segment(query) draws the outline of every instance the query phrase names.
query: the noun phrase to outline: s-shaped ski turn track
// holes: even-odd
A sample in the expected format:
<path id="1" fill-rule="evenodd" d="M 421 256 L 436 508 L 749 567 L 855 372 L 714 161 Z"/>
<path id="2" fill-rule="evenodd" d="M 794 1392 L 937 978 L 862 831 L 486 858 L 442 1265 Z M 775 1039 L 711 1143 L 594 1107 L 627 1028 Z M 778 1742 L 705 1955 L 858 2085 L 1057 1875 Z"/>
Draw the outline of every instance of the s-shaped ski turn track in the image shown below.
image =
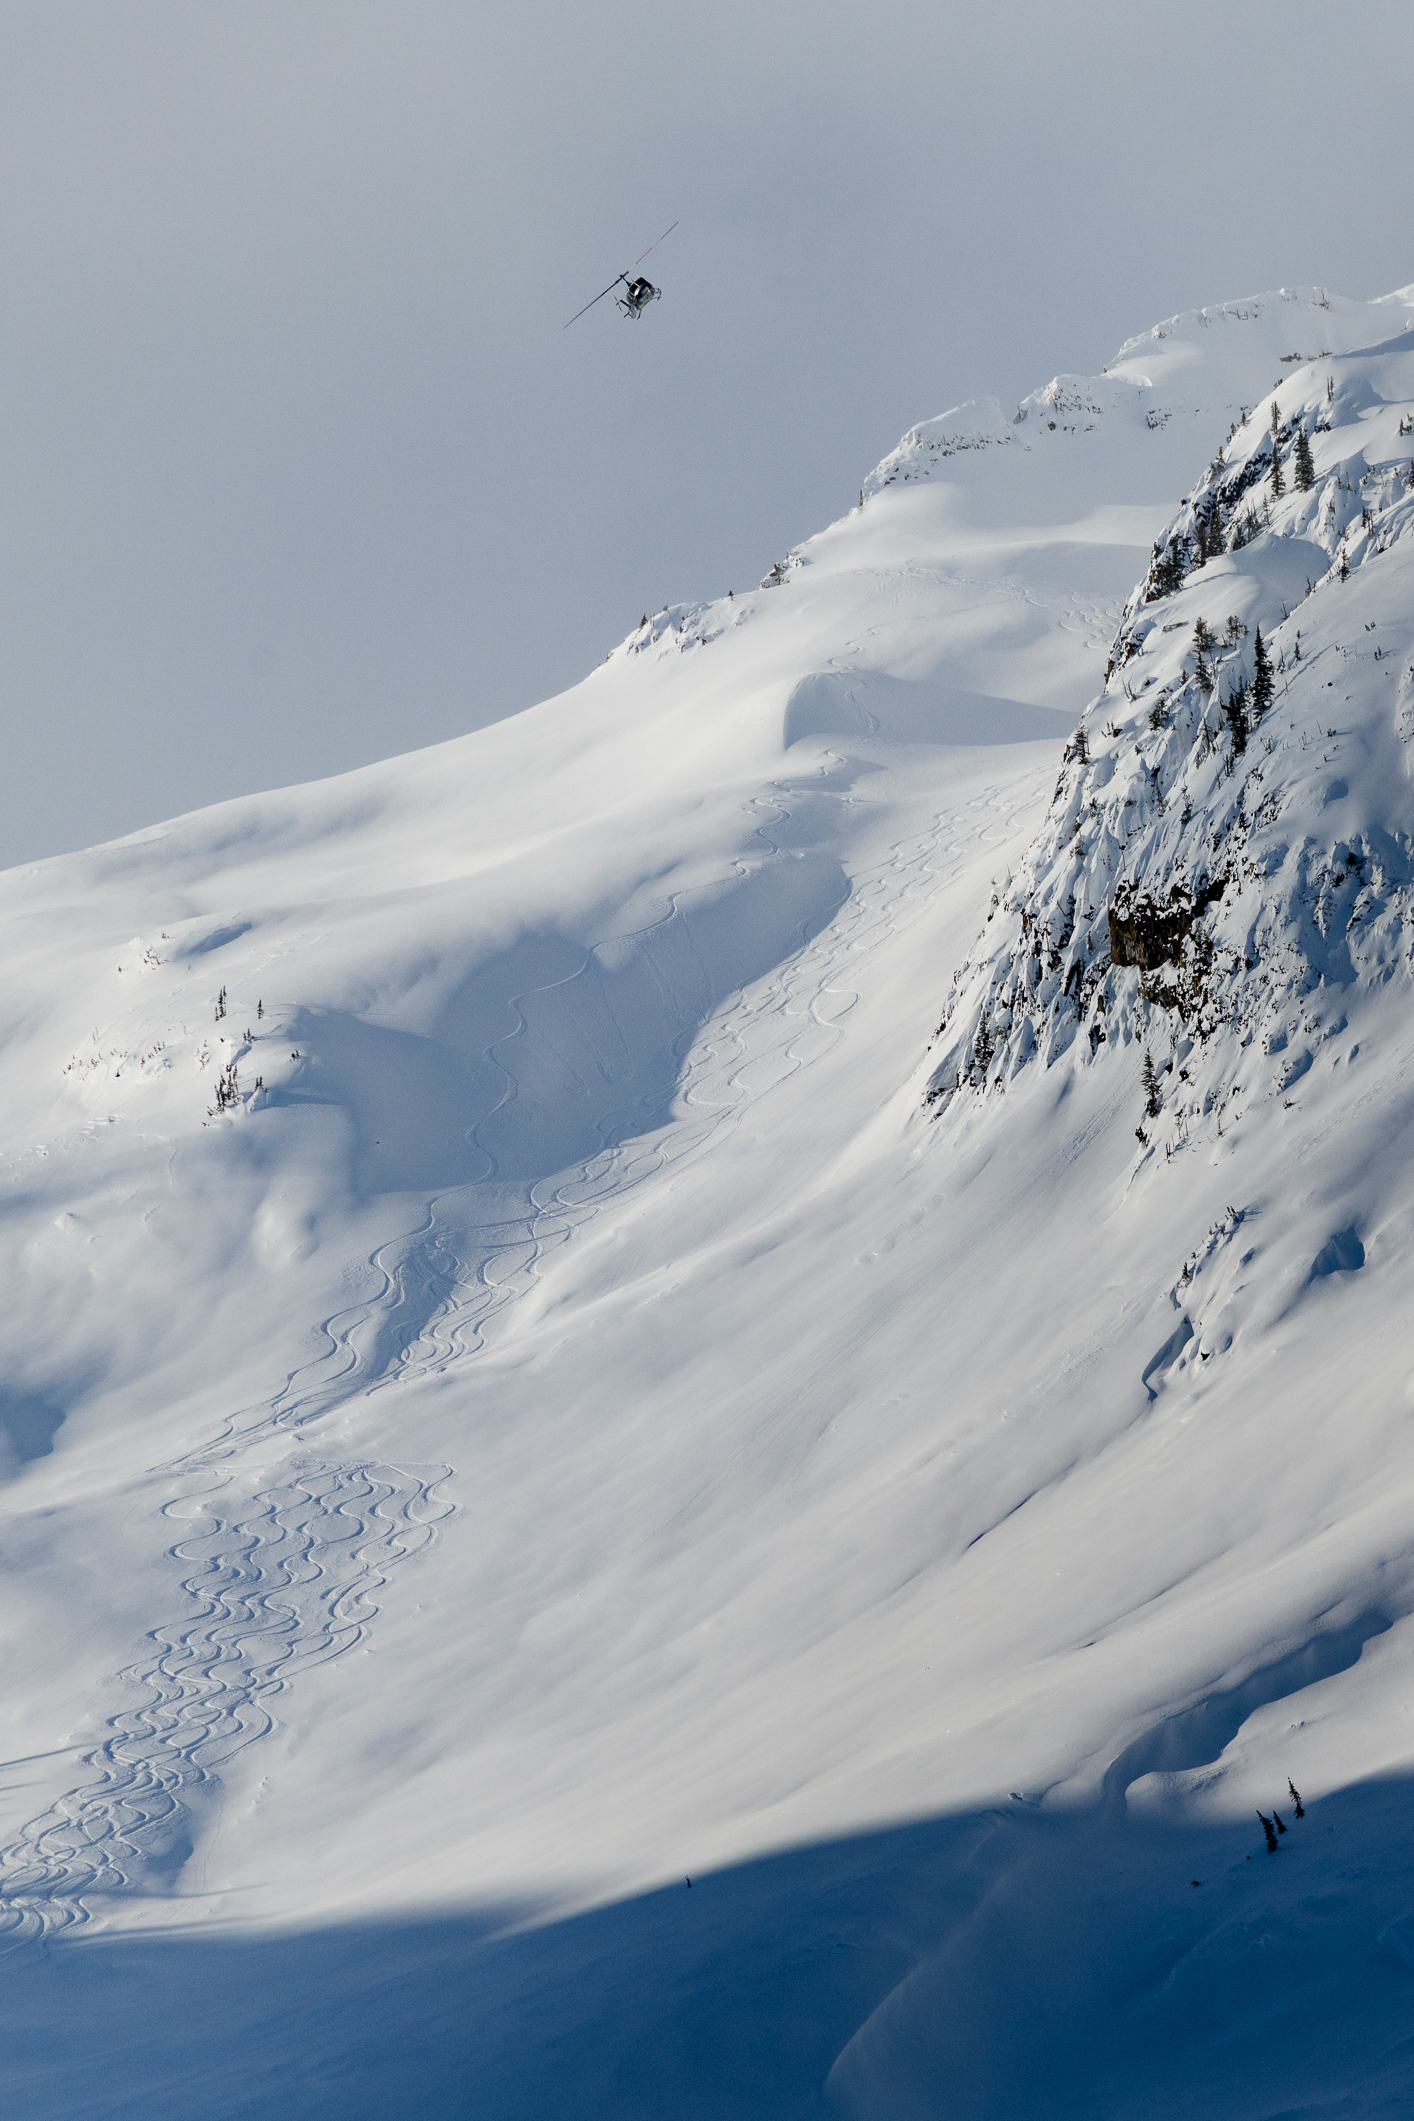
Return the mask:
<path id="1" fill-rule="evenodd" d="M 370 1297 L 329 1315 L 319 1328 L 327 1345 L 266 1403 L 233 1417 L 214 1437 L 159 1469 L 179 1490 L 162 1514 L 185 1529 L 168 1549 L 185 1602 L 177 1618 L 149 1631 L 145 1653 L 113 1680 L 133 1701 L 108 1716 L 100 1741 L 82 1755 L 83 1775 L 0 1849 L 0 1947 L 18 1948 L 85 1923 L 120 1900 L 170 1893 L 219 1797 L 219 1769 L 271 1729 L 298 1675 L 362 1642 L 395 1566 L 426 1548 L 455 1507 L 441 1492 L 454 1469 L 289 1458 L 275 1483 L 241 1499 L 237 1464 L 257 1444 L 303 1428 L 354 1397 L 446 1368 L 484 1349 L 500 1317 L 536 1286 L 541 1261 L 593 1218 L 669 1167 L 696 1160 L 758 1098 L 835 1047 L 858 1001 L 857 968 L 927 906 L 932 886 L 960 872 L 980 844 L 1006 840 L 1034 802 L 1034 772 L 985 789 L 889 847 L 880 861 L 855 873 L 844 898 L 766 975 L 731 993 L 672 1048 L 678 1082 L 671 1116 L 521 1190 L 519 1206 L 494 1179 L 431 1198 L 419 1227 L 377 1248 L 366 1262 L 381 1284 Z M 788 861 L 800 784 L 782 784 L 752 804 L 767 862 Z M 676 902 L 660 921 L 617 944 L 652 953 L 655 937 L 679 917 Z M 515 1095 L 514 1038 L 487 1050 Z M 514 999 L 522 1027 L 527 1002 L 546 988 Z"/>
<path id="2" fill-rule="evenodd" d="M 683 1041 L 672 1117 L 659 1123 L 643 1101 L 644 1126 L 568 1169 L 528 1185 L 518 1212 L 486 1183 L 433 1199 L 426 1222 L 415 1235 L 384 1248 L 372 1262 L 386 1279 L 383 1294 L 324 1326 L 332 1344 L 322 1361 L 331 1386 L 290 1384 L 290 1412 L 332 1388 L 340 1401 L 359 1386 L 349 1348 L 354 1336 L 383 1339 L 381 1354 L 360 1372 L 363 1390 L 434 1374 L 484 1347 L 498 1316 L 536 1287 L 541 1263 L 604 1209 L 668 1170 L 698 1161 L 755 1100 L 836 1047 L 858 1002 L 858 967 L 926 912 L 936 888 L 952 882 L 985 846 L 1009 843 L 1046 783 L 1050 766 L 986 787 L 955 808 L 934 813 L 926 827 L 889 845 L 880 860 L 853 873 L 846 897 L 772 971 L 734 991 Z M 817 791 L 791 782 L 754 799 L 748 808 L 760 821 L 755 832 L 769 860 L 790 860 L 792 801 Z M 616 944 L 649 953 L 678 916 L 675 904 L 661 920 Z M 513 1040 L 498 1041 L 493 1056 L 514 1095 Z M 494 1219 L 476 1212 L 488 1193 L 499 1205 Z"/>
<path id="3" fill-rule="evenodd" d="M 282 1482 L 233 1507 L 223 1493 L 174 1499 L 162 1514 L 188 1527 L 167 1552 L 187 1573 L 181 1581 L 191 1608 L 181 1620 L 150 1632 L 147 1656 L 116 1677 L 137 1700 L 109 1718 L 104 1739 L 82 1758 L 87 1778 L 53 1801 L 0 1855 L 0 1938 L 12 1948 L 90 1920 L 90 1902 L 166 1890 L 193 1851 L 194 1835 L 223 1765 L 273 1726 L 274 1704 L 300 1673 L 358 1645 L 378 1610 L 376 1597 L 397 1564 L 425 1547 L 450 1507 L 436 1492 L 443 1468 L 400 1469 L 373 1463 L 329 1466 L 312 1459 L 291 1461 Z"/>

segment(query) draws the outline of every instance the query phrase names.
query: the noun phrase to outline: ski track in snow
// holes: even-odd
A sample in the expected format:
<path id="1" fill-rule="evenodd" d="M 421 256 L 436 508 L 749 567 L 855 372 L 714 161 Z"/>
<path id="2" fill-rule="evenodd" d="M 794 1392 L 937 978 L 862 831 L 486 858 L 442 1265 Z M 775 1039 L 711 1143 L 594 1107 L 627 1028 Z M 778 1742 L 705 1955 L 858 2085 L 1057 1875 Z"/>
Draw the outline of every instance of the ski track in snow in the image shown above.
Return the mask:
<path id="1" fill-rule="evenodd" d="M 757 1097 L 819 1059 L 838 1043 L 858 998 L 850 968 L 927 910 L 929 884 L 946 881 L 964 865 L 963 845 L 993 838 L 1003 844 L 1045 780 L 1045 772 L 1017 788 L 988 789 L 961 807 L 936 814 L 930 829 L 895 842 L 881 863 L 858 874 L 826 926 L 767 976 L 732 996 L 699 1032 L 684 1057 L 677 1090 L 678 1114 L 667 1126 L 619 1141 L 573 1169 L 530 1187 L 525 1216 L 476 1228 L 477 1255 L 458 1251 L 455 1226 L 439 1224 L 435 1200 L 411 1250 L 392 1267 L 374 1257 L 387 1286 L 372 1304 L 324 1325 L 334 1345 L 323 1360 L 336 1367 L 341 1398 L 360 1364 L 354 1338 L 375 1319 L 403 1309 L 409 1315 L 397 1356 L 377 1375 L 366 1376 L 368 1389 L 443 1370 L 457 1358 L 480 1349 L 493 1319 L 535 1286 L 541 1260 L 604 1208 L 668 1168 L 696 1158 Z M 763 820 L 757 833 L 773 858 L 783 851 L 771 834 L 782 831 L 792 815 L 787 793 L 773 793 L 753 801 Z"/>
<path id="2" fill-rule="evenodd" d="M 141 1698 L 109 1719 L 103 1741 L 83 1758 L 88 1778 L 59 1797 L 0 1854 L 0 1937 L 12 1948 L 89 1920 L 88 1900 L 163 1888 L 191 1853 L 194 1816 L 204 1796 L 215 1793 L 219 1769 L 274 1726 L 274 1703 L 298 1674 L 359 1644 L 377 1610 L 375 1595 L 398 1562 L 427 1544 L 449 1506 L 435 1494 L 444 1469 L 397 1469 L 375 1463 L 328 1465 L 310 1460 L 291 1463 L 283 1479 L 227 1515 L 215 1499 L 176 1498 L 162 1514 L 192 1526 L 167 1552 L 192 1570 L 181 1583 L 196 1611 L 148 1635 L 149 1656 L 117 1676 Z"/>
<path id="3" fill-rule="evenodd" d="M 669 1166 L 697 1157 L 753 1100 L 836 1046 L 859 999 L 851 968 L 927 909 L 930 885 L 958 873 L 978 841 L 1006 841 L 1046 778 L 1028 771 L 935 816 L 930 828 L 897 841 L 878 865 L 860 871 L 824 927 L 763 978 L 729 997 L 683 1053 L 673 1119 L 527 1189 L 524 1213 L 481 1223 L 454 1212 L 477 1187 L 431 1199 L 422 1225 L 374 1250 L 366 1265 L 381 1278 L 377 1292 L 321 1321 L 326 1347 L 261 1407 L 243 1410 L 215 1437 L 160 1469 L 179 1490 L 162 1514 L 192 1527 L 168 1548 L 188 1603 L 182 1617 L 148 1632 L 145 1654 L 114 1679 L 139 1700 L 108 1717 L 101 1741 L 82 1756 L 83 1776 L 0 1850 L 0 1949 L 28 1946 L 93 1919 L 91 1902 L 168 1893 L 194 1849 L 202 1812 L 219 1796 L 219 1770 L 276 1725 L 276 1705 L 301 1672 L 340 1656 L 364 1639 L 393 1568 L 428 1545 L 455 1506 L 438 1492 L 454 1469 L 292 1458 L 274 1484 L 235 1502 L 233 1463 L 280 1432 L 296 1431 L 355 1396 L 439 1371 L 484 1349 L 493 1324 L 536 1285 L 541 1261 L 596 1215 Z M 791 820 L 790 787 L 753 799 L 768 860 L 789 858 L 779 840 Z M 500 1039 L 493 1058 L 516 1088 Z"/>

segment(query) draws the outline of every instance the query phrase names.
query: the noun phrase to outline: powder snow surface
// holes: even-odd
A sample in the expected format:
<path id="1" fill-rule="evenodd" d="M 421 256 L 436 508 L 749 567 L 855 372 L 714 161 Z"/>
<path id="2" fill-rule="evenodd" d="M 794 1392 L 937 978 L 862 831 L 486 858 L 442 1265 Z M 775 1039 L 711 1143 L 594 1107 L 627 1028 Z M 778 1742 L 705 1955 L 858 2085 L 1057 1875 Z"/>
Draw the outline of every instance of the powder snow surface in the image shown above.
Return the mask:
<path id="1" fill-rule="evenodd" d="M 1414 1377 L 1405 1322 L 1411 1253 L 1414 631 L 1414 289 L 1371 305 L 1299 289 L 1169 319 L 1096 378 L 1061 377 L 1011 412 L 986 399 L 922 424 L 865 484 L 863 505 L 787 556 L 760 591 L 654 614 L 571 693 L 465 739 L 328 782 L 232 803 L 4 877 L 1 1460 L 8 1759 L 0 1792 L 0 2000 L 15 2115 L 937 2116 L 1395 2114 L 1414 2096 L 1414 1867 L 1407 1836 L 1414 1688 Z M 1146 602 L 1154 546 L 1189 535 L 1225 480 L 1260 508 L 1274 392 L 1288 482 L 1248 541 Z M 1217 881 L 1193 977 L 1111 961 L 1109 906 Z M 1221 701 L 1251 668 L 1258 624 L 1278 666 L 1276 703 L 1235 757 Z M 1192 648 L 1197 617 L 1234 633 L 1206 690 Z M 1306 422 L 1316 485 L 1291 490 L 1291 435 Z M 1289 1828 L 1269 1856 L 1256 1808 Z"/>

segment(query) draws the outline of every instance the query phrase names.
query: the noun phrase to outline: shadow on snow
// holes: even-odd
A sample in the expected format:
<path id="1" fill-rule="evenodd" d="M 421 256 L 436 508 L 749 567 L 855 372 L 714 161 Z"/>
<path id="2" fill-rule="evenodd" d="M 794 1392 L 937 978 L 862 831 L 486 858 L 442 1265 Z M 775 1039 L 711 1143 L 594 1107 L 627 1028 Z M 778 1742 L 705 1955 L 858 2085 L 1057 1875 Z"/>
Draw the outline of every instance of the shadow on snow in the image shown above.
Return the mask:
<path id="1" fill-rule="evenodd" d="M 159 2121 L 256 2116 L 478 2116 L 478 2120 L 793 2121 L 1043 2117 L 1364 2117 L 1407 2112 L 1414 2087 L 1414 1865 L 1406 1823 L 1414 1791 L 1402 1780 L 1356 1786 L 1311 1806 L 1268 1857 L 1257 1824 L 1206 1828 L 1121 1816 L 1110 1807 L 1053 1813 L 1023 1804 L 858 1836 L 749 1862 L 570 1919 L 515 1930 L 503 1911 L 260 1937 L 171 1933 L 80 1941 L 0 1964 L 8 2113 L 20 2121 L 97 2115 Z"/>

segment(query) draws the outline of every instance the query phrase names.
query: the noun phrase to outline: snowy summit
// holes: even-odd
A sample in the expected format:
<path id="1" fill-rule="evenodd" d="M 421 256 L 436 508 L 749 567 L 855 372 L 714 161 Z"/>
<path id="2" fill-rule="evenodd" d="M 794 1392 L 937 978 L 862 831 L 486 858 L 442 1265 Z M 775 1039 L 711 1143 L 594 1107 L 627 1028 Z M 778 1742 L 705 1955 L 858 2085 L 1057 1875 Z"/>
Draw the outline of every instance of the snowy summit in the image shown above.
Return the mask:
<path id="1" fill-rule="evenodd" d="M 1414 1407 L 1402 1312 L 1414 1250 L 1408 1176 L 1414 1101 L 1414 287 L 1371 303 L 1298 288 L 1176 316 L 1126 344 L 1106 371 L 924 420 L 861 485 L 858 504 L 740 593 L 649 612 L 570 693 L 461 740 L 322 783 L 236 801 L 6 876 L 0 1196 L 7 1288 L 0 1420 L 8 1727 L 0 1885 L 9 2112 L 28 2117 L 422 2113 L 853 2117 L 1395 2114 L 1414 2097 L 1414 1865 L 1407 1853 Z"/>

